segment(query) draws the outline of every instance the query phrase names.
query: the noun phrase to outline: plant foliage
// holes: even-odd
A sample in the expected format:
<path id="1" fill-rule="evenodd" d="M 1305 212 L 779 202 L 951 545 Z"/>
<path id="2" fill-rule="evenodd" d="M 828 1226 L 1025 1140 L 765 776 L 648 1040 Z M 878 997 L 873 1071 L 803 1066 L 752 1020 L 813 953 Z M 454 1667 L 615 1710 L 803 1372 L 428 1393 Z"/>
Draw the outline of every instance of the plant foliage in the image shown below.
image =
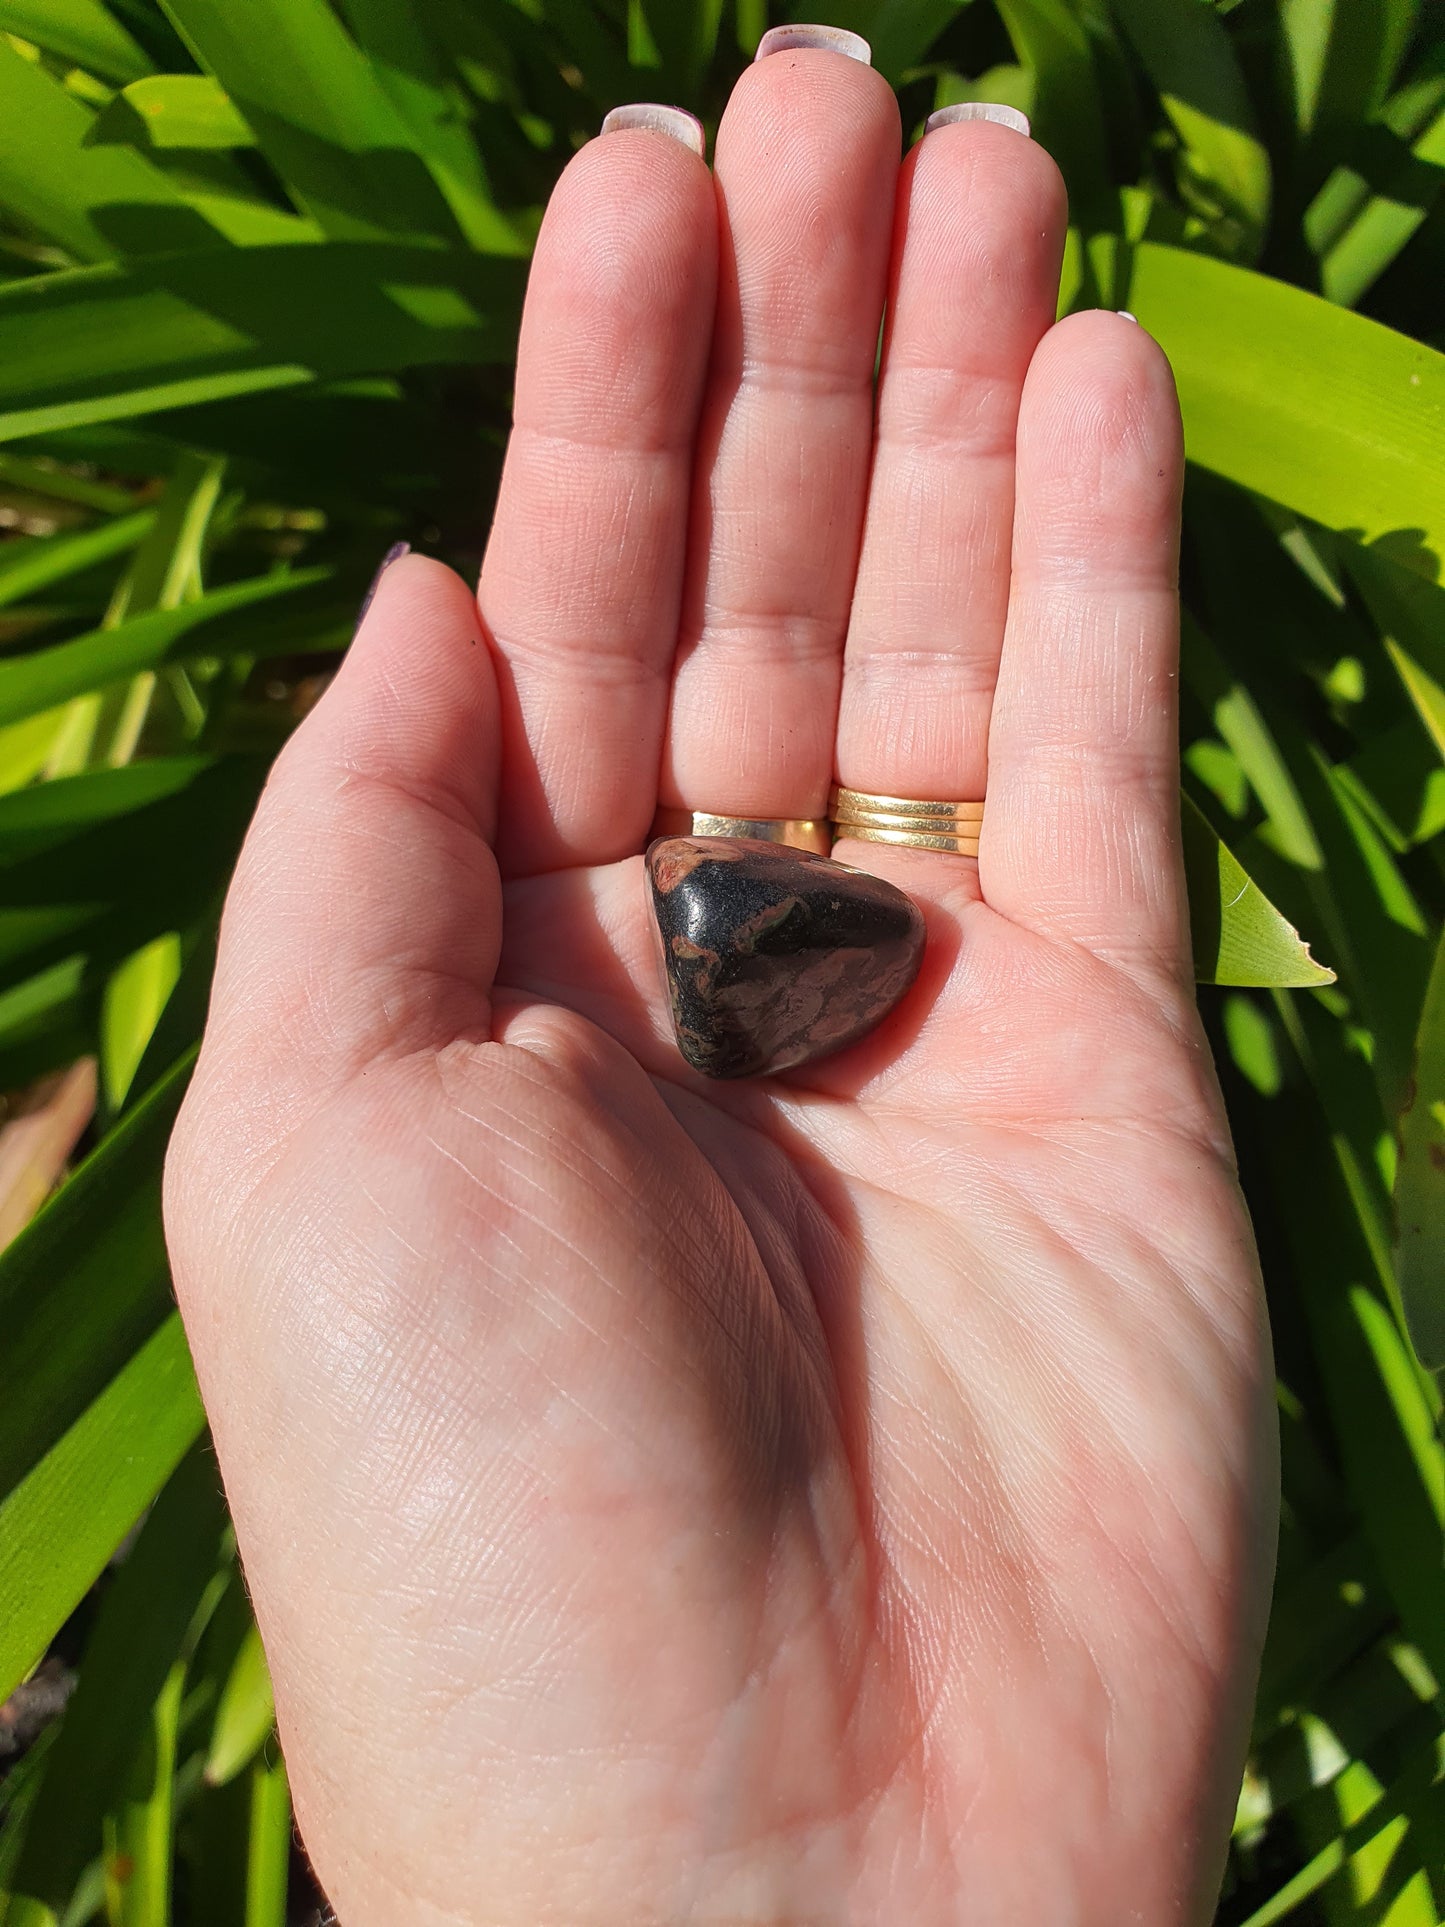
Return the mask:
<path id="1" fill-rule="evenodd" d="M 203 1017 L 219 899 L 265 768 L 350 626 L 375 558 L 399 534 L 474 567 L 506 430 L 509 368 L 529 248 L 552 180 L 611 105 L 640 97 L 682 102 L 711 124 L 770 15 L 762 0 L 0 0 L 0 1090 L 98 1059 L 99 1101 L 89 1157 L 0 1259 L 0 1699 L 52 1651 L 80 1663 L 71 1706 L 0 1779 L 0 1918 L 11 1927 L 278 1926 L 286 1917 L 291 1817 L 266 1680 L 169 1290 L 159 1226 L 159 1163 Z M 1184 546 L 1186 831 L 1198 967 L 1266 1263 L 1278 1351 L 1285 1501 L 1275 1604 L 1220 1922 L 1432 1925 L 1445 1919 L 1445 1470 L 1436 1369 L 1445 1363 L 1445 463 L 1445 358 L 1432 343 L 1445 276 L 1445 26 L 1420 0 L 835 0 L 828 17 L 867 34 L 915 132 L 933 107 L 972 98 L 1017 104 L 1067 172 L 1074 215 L 1061 305 L 1128 308 L 1162 340 L 1178 371 L 1191 459 Z"/>

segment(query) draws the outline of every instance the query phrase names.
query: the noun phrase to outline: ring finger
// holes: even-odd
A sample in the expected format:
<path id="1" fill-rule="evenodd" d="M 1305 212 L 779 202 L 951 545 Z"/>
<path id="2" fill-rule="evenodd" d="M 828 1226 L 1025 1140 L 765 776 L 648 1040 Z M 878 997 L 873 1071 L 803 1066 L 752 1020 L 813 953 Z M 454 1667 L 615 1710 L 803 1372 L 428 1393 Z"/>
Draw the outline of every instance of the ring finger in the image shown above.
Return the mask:
<path id="1" fill-rule="evenodd" d="M 989 719 L 1008 606 L 1017 419 L 1024 380 L 1033 352 L 1053 320 L 1067 213 L 1062 179 L 1047 153 L 1015 126 L 973 118 L 933 127 L 910 156 L 901 175 L 872 478 L 848 639 L 837 743 L 838 781 L 853 789 L 925 799 L 970 800 L 984 796 Z M 839 853 L 873 868 L 878 849 L 854 842 Z"/>

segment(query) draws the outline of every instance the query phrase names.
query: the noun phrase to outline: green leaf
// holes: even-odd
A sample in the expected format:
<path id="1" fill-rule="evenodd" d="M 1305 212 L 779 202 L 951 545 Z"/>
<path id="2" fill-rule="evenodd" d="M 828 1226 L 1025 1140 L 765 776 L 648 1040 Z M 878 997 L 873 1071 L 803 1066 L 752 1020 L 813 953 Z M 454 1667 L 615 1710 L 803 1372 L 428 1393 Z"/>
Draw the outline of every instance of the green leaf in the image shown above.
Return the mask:
<path id="1" fill-rule="evenodd" d="M 1297 120 L 1300 128 L 1328 138 L 1372 115 L 1382 103 L 1410 37 L 1419 0 L 1282 0 L 1279 11 L 1286 54 L 1293 73 Z"/>
<path id="2" fill-rule="evenodd" d="M 874 66 L 896 86 L 929 52 L 935 40 L 964 9 L 969 0 L 836 0 L 827 10 L 828 23 L 862 34 L 870 43 Z M 792 20 L 816 19 L 818 9 L 804 0 L 797 0 L 787 9 Z"/>
<path id="3" fill-rule="evenodd" d="M 85 139 L 88 146 L 120 145 L 143 149 L 230 150 L 255 146 L 253 133 L 224 90 L 207 74 L 169 75 L 152 75 L 128 84 L 96 117 Z"/>
<path id="4" fill-rule="evenodd" d="M 449 241 L 459 238 L 455 220 L 407 123 L 326 0 L 248 0 L 241 11 L 229 0 L 165 0 L 167 13 L 254 131 L 258 143 L 298 200 L 328 234 L 340 238 L 430 234 Z"/>
<path id="5" fill-rule="evenodd" d="M 512 351 L 526 269 L 520 260 L 407 245 L 338 245 L 205 249 L 157 261 L 44 276 L 0 288 L 0 335 L 7 347 L 0 365 L 0 439 L 379 369 L 446 363 L 469 365 L 504 360 Z"/>
<path id="6" fill-rule="evenodd" d="M 0 1355 L 0 1506 L 8 1506 L 99 1400 L 109 1397 L 139 1348 L 154 1336 L 172 1310 L 160 1215 L 160 1186 L 164 1151 L 191 1070 L 188 1056 L 139 1103 L 0 1256 L 0 1325 L 7 1337 Z M 0 1565 L 19 1549 L 7 1538 L 0 1538 Z M 6 1614 L 0 1610 L 0 1650 L 5 1650 Z M 0 1668 L 3 1692 L 15 1682 Z M 29 1553 L 43 1558 L 44 1542 Z"/>
<path id="7" fill-rule="evenodd" d="M 48 1643 L 91 1586 L 117 1546 L 203 1427 L 203 1415 L 178 1314 L 172 1314 L 139 1348 L 69 1430 L 0 1505 L 0 1691 L 8 1693 L 39 1659 Z"/>
<path id="8" fill-rule="evenodd" d="M 1445 556 L 1445 467 L 1438 455 L 1445 429 L 1445 355 L 1282 282 L 1194 253 L 1144 242 L 1130 252 L 1117 299 L 1157 336 L 1173 364 L 1182 402 L 1188 453 L 1194 461 L 1326 526 L 1371 541 L 1408 531 L 1414 540 L 1413 564 L 1429 575 Z"/>
<path id="9" fill-rule="evenodd" d="M 50 1072 L 65 1068 L 94 1049 L 95 992 L 88 979 L 86 958 L 71 957 L 0 993 L 0 1088 L 17 1089 Z"/>
<path id="10" fill-rule="evenodd" d="M 1182 823 L 1196 974 L 1198 981 L 1239 986 L 1305 987 L 1334 982 L 1334 972 L 1315 963 L 1306 944 L 1263 894 L 1187 795 L 1183 800 Z"/>
<path id="11" fill-rule="evenodd" d="M 252 1621 L 246 1628 L 220 1691 L 204 1768 L 208 1784 L 224 1786 L 251 1763 L 274 1729 L 274 1707 L 271 1682 L 258 1630 Z"/>
<path id="12" fill-rule="evenodd" d="M 200 655 L 223 656 L 236 651 L 265 657 L 304 648 L 340 647 L 354 624 L 355 604 L 349 592 L 342 601 L 331 570 L 314 568 L 247 579 L 214 591 L 196 601 L 138 616 L 110 630 L 97 630 L 44 650 L 0 661 L 0 724 L 18 721 L 91 689 L 107 687 L 146 669 Z"/>
<path id="13" fill-rule="evenodd" d="M 1346 566 L 1381 633 L 1382 640 L 1410 700 L 1443 761 L 1445 757 L 1445 589 L 1395 561 L 1383 550 L 1365 550 L 1352 546 L 1345 551 Z"/>
<path id="14" fill-rule="evenodd" d="M 116 1927 L 170 1927 L 173 1837 L 178 1734 L 185 1670 L 179 1662 L 171 1671 L 151 1711 L 147 1743 L 135 1759 L 129 1782 L 116 1812 L 107 1816 L 105 1827 L 105 1891 L 108 1915 Z"/>
<path id="15" fill-rule="evenodd" d="M 245 1927 L 285 1927 L 293 1824 L 289 1788 L 284 1762 L 278 1756 L 274 1761 L 256 1760 L 250 1775 L 250 1823 L 247 1862 Z"/>
<path id="16" fill-rule="evenodd" d="M 94 527 L 71 534 L 37 538 L 29 542 L 12 542 L 0 547 L 0 608 L 29 597 L 38 591 L 130 550 L 146 535 L 154 520 L 153 511 L 143 510 L 128 515 L 116 516 Z"/>
<path id="17" fill-rule="evenodd" d="M 1020 62 L 1035 75 L 1033 135 L 1050 151 L 1064 172 L 1076 218 L 1087 229 L 1094 214 L 1101 211 L 1109 176 L 1102 104 L 1086 26 L 1070 0 L 998 0 L 998 11 Z"/>
<path id="18" fill-rule="evenodd" d="M 1417 1036 L 1414 1069 L 1406 1104 L 1398 1120 L 1399 1150 L 1395 1190 L 1397 1233 L 1395 1260 L 1399 1289 L 1415 1353 L 1428 1369 L 1445 1369 L 1445 941 L 1437 947 Z"/>
<path id="19" fill-rule="evenodd" d="M 77 1686 L 49 1755 L 10 1887 L 11 1927 L 22 1900 L 60 1915 L 86 1865 L 101 1848 L 102 1820 L 121 1803 L 125 1779 L 138 1753 L 146 1754 L 147 1727 L 158 1703 L 166 1698 L 199 1611 L 222 1560 L 229 1527 L 213 1458 L 205 1445 L 191 1449 L 165 1486 L 103 1599 L 85 1649 Z"/>
<path id="20" fill-rule="evenodd" d="M 102 79 L 123 84 L 149 72 L 152 64 L 148 56 L 100 0 L 0 0 L 0 32 L 10 32 L 76 64 Z"/>
<path id="21" fill-rule="evenodd" d="M 526 252 L 518 227 L 496 205 L 480 150 L 469 125 L 459 80 L 415 10 L 398 8 L 392 0 L 345 0 L 345 18 L 399 117 L 405 122 L 419 151 L 426 155 L 432 172 L 466 241 L 483 251 Z"/>
<path id="22" fill-rule="evenodd" d="M 1238 223 L 1246 245 L 1256 249 L 1268 217 L 1271 188 L 1269 155 L 1257 135 L 1252 107 L 1227 32 L 1217 16 L 1197 0 L 1112 0 L 1113 8 L 1142 61 L 1183 144 L 1192 177 L 1228 218 Z"/>
<path id="23" fill-rule="evenodd" d="M 111 1112 L 121 1108 L 158 1022 L 175 987 L 181 971 L 181 939 L 178 932 L 166 932 L 131 954 L 110 976 L 103 993 L 100 1029 L 101 1092 Z"/>
<path id="24" fill-rule="evenodd" d="M 1321 287 L 1328 299 L 1351 306 L 1361 299 L 1412 239 L 1445 190 L 1445 114 L 1440 112 L 1410 147 L 1400 166 L 1379 183 L 1379 191 L 1370 198 L 1325 254 L 1321 263 Z"/>
<path id="25" fill-rule="evenodd" d="M 140 154 L 124 149 L 86 147 L 93 114 L 38 64 L 23 57 L 0 34 L 0 206 L 82 261 L 105 261 L 118 255 L 161 252 L 218 240 L 217 232 L 188 205 L 172 183 Z"/>
<path id="26" fill-rule="evenodd" d="M 266 766 L 261 758 L 229 756 L 206 760 L 183 790 L 108 820 L 80 826 L 62 842 L 6 866 L 0 886 L 0 986 L 18 981 L 81 951 L 112 965 L 159 936 L 191 927 L 225 883 L 264 779 Z"/>

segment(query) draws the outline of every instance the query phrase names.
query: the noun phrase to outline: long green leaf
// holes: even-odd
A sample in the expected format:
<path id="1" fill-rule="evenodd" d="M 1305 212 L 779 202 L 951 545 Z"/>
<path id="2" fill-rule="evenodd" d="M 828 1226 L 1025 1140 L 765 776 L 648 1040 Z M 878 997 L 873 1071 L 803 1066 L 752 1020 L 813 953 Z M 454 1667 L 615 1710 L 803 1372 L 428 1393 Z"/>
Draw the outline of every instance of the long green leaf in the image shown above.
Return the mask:
<path id="1" fill-rule="evenodd" d="M 1438 457 L 1445 431 L 1445 356 L 1373 322 L 1279 281 L 1197 254 L 1143 242 L 1131 252 L 1117 295 L 1162 344 L 1173 363 L 1183 407 L 1188 452 L 1193 460 L 1330 528 L 1354 532 L 1368 542 L 1409 531 L 1416 541 L 1414 563 L 1428 576 L 1445 558 L 1445 466 Z"/>
<path id="2" fill-rule="evenodd" d="M 1244 244 L 1255 249 L 1268 216 L 1271 191 L 1270 157 L 1257 134 L 1252 106 L 1228 35 L 1218 16 L 1196 0 L 1112 0 L 1113 9 L 1138 53 L 1183 144 L 1193 178 L 1240 228 Z"/>
<path id="3" fill-rule="evenodd" d="M 34 539 L 33 543 L 10 543 L 0 550 L 0 608 L 21 600 L 42 589 L 126 552 L 140 541 L 152 524 L 153 512 L 141 509 L 132 514 L 113 517 L 95 527 L 72 534 Z"/>
<path id="4" fill-rule="evenodd" d="M 411 9 L 400 9 L 389 0 L 345 0 L 344 13 L 361 49 L 369 59 L 380 84 L 429 164 L 460 231 L 468 243 L 485 251 L 525 252 L 517 226 L 497 207 L 481 155 L 463 108 L 461 86 L 421 17 Z"/>
<path id="5" fill-rule="evenodd" d="M 13 1495 L 113 1383 L 136 1352 L 165 1322 L 172 1306 L 160 1217 L 160 1184 L 164 1151 L 189 1075 L 189 1058 L 166 1077 L 89 1158 L 0 1258 L 0 1327 L 6 1334 L 0 1354 L 0 1496 Z M 0 1611 L 0 1645 L 5 1615 Z"/>
<path id="6" fill-rule="evenodd" d="M 79 951 L 95 955 L 112 965 L 157 937 L 188 929 L 203 913 L 227 878 L 264 779 L 266 765 L 261 758 L 230 756 L 208 761 L 184 790 L 113 819 L 83 828 L 65 842 L 9 865 L 0 884 L 0 986 L 19 982 Z"/>
<path id="7" fill-rule="evenodd" d="M 206 1782 L 222 1787 L 252 1762 L 274 1729 L 274 1707 L 271 1681 L 259 1633 L 253 1621 L 247 1625 L 220 1690 L 205 1766 Z"/>
<path id="8" fill-rule="evenodd" d="M 252 1767 L 250 1779 L 250 1822 L 247 1863 L 245 1927 L 285 1927 L 292 1837 L 292 1812 L 285 1764 L 278 1756 L 274 1761 L 258 1760 Z"/>
<path id="9" fill-rule="evenodd" d="M 459 238 L 455 220 L 407 123 L 326 0 L 247 0 L 243 11 L 227 0 L 165 0 L 167 13 L 254 130 L 258 142 L 300 203 L 336 238 L 364 238 L 387 234 Z"/>
<path id="10" fill-rule="evenodd" d="M 997 0 L 998 10 L 1019 60 L 1034 75 L 1034 135 L 1051 151 L 1066 176 L 1075 217 L 1087 225 L 1101 201 L 1108 178 L 1103 112 L 1088 34 L 1079 10 L 1066 0 Z"/>
<path id="11" fill-rule="evenodd" d="M 230 150 L 254 145 L 254 134 L 222 88 L 208 74 L 153 75 L 131 83 L 96 116 L 86 139 L 91 146 L 119 145 L 158 150 Z"/>
<path id="12" fill-rule="evenodd" d="M 0 204 L 82 261 L 104 261 L 119 255 L 178 249 L 218 237 L 162 173 L 138 153 L 118 148 L 86 148 L 93 115 L 39 65 L 23 57 L 0 34 Z"/>
<path id="13" fill-rule="evenodd" d="M 1422 1363 L 1432 1369 L 1445 1368 L 1445 942 L 1443 938 L 1437 949 L 1417 1038 L 1414 1071 L 1407 1102 L 1399 1120 L 1399 1149 L 1395 1193 L 1397 1220 L 1396 1266 L 1399 1288 L 1415 1350 Z"/>
<path id="14" fill-rule="evenodd" d="M 1415 235 L 1445 189 L 1445 114 L 1440 112 L 1412 144 L 1399 169 L 1384 181 L 1326 253 L 1321 264 L 1321 287 L 1330 300 L 1348 305 L 1358 302 Z"/>
<path id="15" fill-rule="evenodd" d="M 0 289 L 0 439 L 335 377 L 436 363 L 476 364 L 504 359 L 512 350 L 526 265 L 516 259 L 405 245 L 335 245 L 212 249 L 117 267 L 43 276 Z"/>
<path id="16" fill-rule="evenodd" d="M 350 593 L 341 600 L 331 570 L 316 568 L 253 578 L 211 592 L 197 601 L 135 617 L 111 630 L 98 630 L 44 650 L 0 662 L 0 723 L 12 722 L 49 709 L 71 697 L 119 682 L 145 669 L 199 655 L 220 656 L 237 651 L 260 656 L 283 654 L 300 647 L 331 647 L 346 639 L 336 631 L 342 610 L 355 614 Z"/>
<path id="17" fill-rule="evenodd" d="M 84 1653 L 79 1682 L 47 1761 L 39 1793 L 29 1813 L 23 1849 L 10 1884 L 11 1910 L 4 1927 L 20 1927 L 29 1907 L 59 1916 L 89 1860 L 100 1851 L 102 1818 L 121 1804 L 125 1774 L 143 1745 L 154 1707 L 161 1700 L 221 1559 L 228 1523 L 210 1450 L 199 1445 L 186 1456 L 166 1485 L 104 1597 Z"/>
<path id="18" fill-rule="evenodd" d="M 172 1669 L 150 1713 L 147 1744 L 134 1760 L 130 1779 L 116 1811 L 107 1816 L 104 1828 L 106 1908 L 116 1927 L 171 1927 L 171 1896 L 178 1737 L 185 1670 L 179 1661 Z"/>
<path id="19" fill-rule="evenodd" d="M 123 84 L 150 71 L 152 64 L 147 54 L 100 0 L 0 0 L 0 32 L 10 32 L 81 66 L 102 79 Z"/>
<path id="20" fill-rule="evenodd" d="M 105 1566 L 109 1557 L 201 1430 L 203 1415 L 178 1314 L 171 1314 L 34 1469 L 0 1504 L 0 1691 L 8 1693 L 30 1669 Z"/>

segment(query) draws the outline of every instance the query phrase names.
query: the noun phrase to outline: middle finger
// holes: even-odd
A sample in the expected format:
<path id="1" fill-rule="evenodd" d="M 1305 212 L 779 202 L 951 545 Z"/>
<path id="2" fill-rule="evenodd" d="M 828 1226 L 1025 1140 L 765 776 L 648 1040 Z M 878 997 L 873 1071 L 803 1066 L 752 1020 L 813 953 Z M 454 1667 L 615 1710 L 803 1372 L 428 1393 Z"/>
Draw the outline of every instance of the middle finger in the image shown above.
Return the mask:
<path id="1" fill-rule="evenodd" d="M 681 632 L 659 796 L 665 805 L 757 818 L 822 815 L 830 776 L 842 648 L 861 531 L 871 442 L 873 377 L 900 151 L 899 116 L 891 89 L 859 53 L 789 44 L 799 29 L 764 39 L 758 60 L 739 80 L 718 131 L 715 162 L 721 215 L 719 296 L 712 362 L 702 413 Z"/>

